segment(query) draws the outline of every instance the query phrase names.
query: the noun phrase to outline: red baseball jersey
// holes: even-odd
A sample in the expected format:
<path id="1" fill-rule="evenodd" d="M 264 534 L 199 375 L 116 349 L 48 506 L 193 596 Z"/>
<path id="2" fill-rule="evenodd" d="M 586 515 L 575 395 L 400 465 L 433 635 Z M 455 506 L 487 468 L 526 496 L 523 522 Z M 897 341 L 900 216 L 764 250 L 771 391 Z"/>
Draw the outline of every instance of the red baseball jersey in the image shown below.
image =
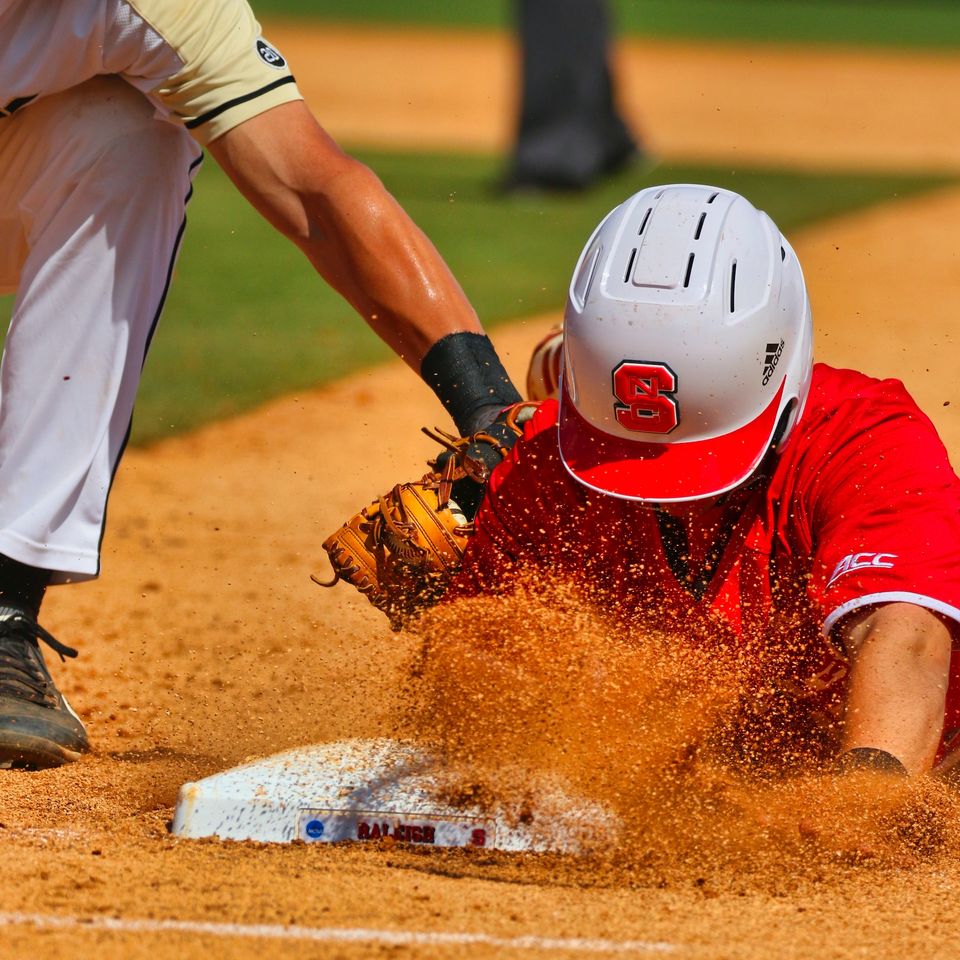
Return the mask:
<path id="1" fill-rule="evenodd" d="M 866 605 L 898 601 L 917 603 L 960 625 L 960 484 L 935 429 L 898 380 L 876 380 L 855 372 L 816 364 L 806 407 L 782 454 L 770 464 L 765 476 L 705 510 L 694 504 L 683 518 L 664 514 L 647 504 L 598 494 L 574 480 L 560 461 L 557 438 L 558 402 L 544 400 L 508 459 L 494 471 L 461 569 L 450 590 L 449 597 L 507 590 L 517 568 L 535 568 L 583 583 L 605 608 L 635 623 L 751 647 L 788 650 L 800 686 L 812 692 L 835 686 L 845 673 L 842 654 L 830 641 L 831 630 L 845 615 Z M 960 658 L 954 657 L 946 730 L 960 726 Z"/>

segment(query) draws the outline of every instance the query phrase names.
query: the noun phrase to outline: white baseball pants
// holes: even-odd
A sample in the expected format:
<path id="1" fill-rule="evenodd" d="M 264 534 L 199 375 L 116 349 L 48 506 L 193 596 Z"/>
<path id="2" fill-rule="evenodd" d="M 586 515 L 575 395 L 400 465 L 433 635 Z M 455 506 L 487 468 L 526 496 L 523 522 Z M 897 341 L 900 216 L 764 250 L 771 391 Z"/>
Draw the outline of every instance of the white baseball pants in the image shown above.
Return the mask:
<path id="1" fill-rule="evenodd" d="M 156 118 L 150 102 L 118 77 L 100 77 L 66 91 L 40 99 L 0 121 L 0 291 L 16 291 L 15 306 L 0 365 L 0 553 L 24 563 L 54 571 L 53 583 L 96 577 L 110 483 L 128 437 L 134 401 L 144 359 L 164 301 L 185 224 L 185 207 L 202 153 L 184 129 Z"/>

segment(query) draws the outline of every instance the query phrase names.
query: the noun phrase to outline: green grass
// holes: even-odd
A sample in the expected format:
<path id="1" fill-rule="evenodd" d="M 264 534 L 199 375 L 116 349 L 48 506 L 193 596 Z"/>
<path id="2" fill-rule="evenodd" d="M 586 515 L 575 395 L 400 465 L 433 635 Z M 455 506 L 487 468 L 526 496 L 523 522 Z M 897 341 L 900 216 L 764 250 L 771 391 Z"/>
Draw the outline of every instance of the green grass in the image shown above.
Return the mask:
<path id="1" fill-rule="evenodd" d="M 388 351 L 342 301 L 319 280 L 298 250 L 273 232 L 241 198 L 211 161 L 198 175 L 196 195 L 188 211 L 189 229 L 174 283 L 146 368 L 135 419 L 134 441 L 140 443 L 248 409 L 278 394 L 307 388 L 388 357 Z M 499 168 L 495 158 L 363 154 L 435 242 L 463 284 L 487 326 L 531 312 L 562 308 L 570 273 L 583 243 L 603 214 L 639 187 L 653 182 L 705 182 L 734 188 L 768 211 L 786 232 L 824 217 L 941 185 L 946 179 L 856 174 L 820 175 L 722 168 L 664 166 L 641 174 L 626 173 L 582 196 L 502 198 L 490 190 Z M 2 324 L 10 306 L 9 297 L 0 307 Z"/>
<path id="2" fill-rule="evenodd" d="M 611 0 L 616 24 L 621 33 L 655 36 L 883 45 L 925 48 L 948 48 L 960 45 L 960 10 L 955 0 Z M 336 0 L 252 0 L 259 16 L 281 15 L 340 21 L 394 24 L 429 24 L 465 27 L 504 27 L 512 24 L 513 6 L 508 0 L 468 0 L 459 4 L 446 0 Z"/>

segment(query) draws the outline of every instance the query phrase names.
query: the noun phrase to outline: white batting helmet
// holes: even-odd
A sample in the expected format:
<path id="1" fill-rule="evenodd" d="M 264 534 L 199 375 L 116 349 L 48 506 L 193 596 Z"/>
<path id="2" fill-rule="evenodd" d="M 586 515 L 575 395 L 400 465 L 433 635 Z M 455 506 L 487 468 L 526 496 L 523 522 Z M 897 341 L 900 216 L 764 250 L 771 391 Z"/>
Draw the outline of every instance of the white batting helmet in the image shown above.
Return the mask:
<path id="1" fill-rule="evenodd" d="M 559 430 L 560 454 L 569 473 L 588 487 L 617 497 L 654 502 L 675 502 L 716 496 L 735 488 L 755 472 L 769 449 L 784 445 L 806 401 L 812 369 L 812 321 L 806 288 L 797 256 L 770 218 L 734 192 L 706 186 L 674 185 L 644 189 L 606 215 L 582 252 L 571 282 L 564 320 L 564 355 Z"/>

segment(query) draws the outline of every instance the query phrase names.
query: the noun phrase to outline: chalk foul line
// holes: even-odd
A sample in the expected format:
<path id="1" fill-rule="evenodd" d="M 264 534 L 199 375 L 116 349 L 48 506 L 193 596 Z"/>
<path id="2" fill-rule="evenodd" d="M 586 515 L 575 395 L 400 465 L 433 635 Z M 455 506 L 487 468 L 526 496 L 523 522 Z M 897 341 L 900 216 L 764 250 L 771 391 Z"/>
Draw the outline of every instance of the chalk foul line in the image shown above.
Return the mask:
<path id="1" fill-rule="evenodd" d="M 84 918 L 78 917 L 10 912 L 0 912 L 0 926 L 20 925 L 48 929 L 109 931 L 119 933 L 180 933 L 231 938 L 269 939 L 351 943 L 368 942 L 399 946 L 445 946 L 482 945 L 506 949 L 561 950 L 601 953 L 667 953 L 677 949 L 672 944 L 655 941 L 618 941 L 605 939 L 526 936 L 507 938 L 478 933 L 433 932 L 330 927 L 324 928 L 260 924 L 242 924 L 162 919 L 130 919 L 96 916 Z"/>

